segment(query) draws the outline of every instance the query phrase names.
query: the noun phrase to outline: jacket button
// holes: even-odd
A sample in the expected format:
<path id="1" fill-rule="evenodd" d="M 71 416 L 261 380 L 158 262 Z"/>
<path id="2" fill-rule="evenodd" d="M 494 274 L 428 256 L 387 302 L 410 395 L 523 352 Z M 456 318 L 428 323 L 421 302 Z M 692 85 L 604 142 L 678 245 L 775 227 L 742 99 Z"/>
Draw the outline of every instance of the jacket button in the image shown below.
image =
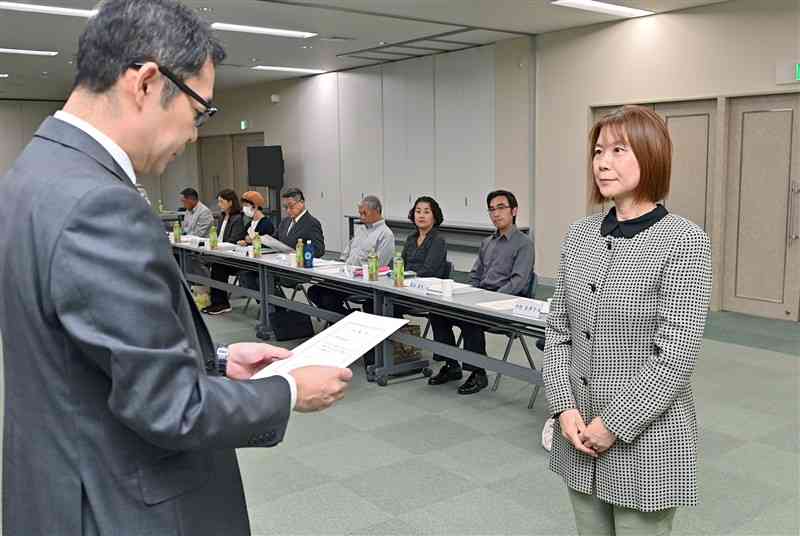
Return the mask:
<path id="1" fill-rule="evenodd" d="M 588 379 L 585 377 L 581 377 L 581 380 L 584 386 L 588 386 Z"/>
<path id="2" fill-rule="evenodd" d="M 595 293 L 597 289 L 596 285 L 594 283 L 590 283 L 589 286 L 590 289 L 592 293 Z"/>
<path id="3" fill-rule="evenodd" d="M 586 336 L 587 340 L 591 340 L 591 334 L 588 330 L 584 332 L 585 336 Z"/>

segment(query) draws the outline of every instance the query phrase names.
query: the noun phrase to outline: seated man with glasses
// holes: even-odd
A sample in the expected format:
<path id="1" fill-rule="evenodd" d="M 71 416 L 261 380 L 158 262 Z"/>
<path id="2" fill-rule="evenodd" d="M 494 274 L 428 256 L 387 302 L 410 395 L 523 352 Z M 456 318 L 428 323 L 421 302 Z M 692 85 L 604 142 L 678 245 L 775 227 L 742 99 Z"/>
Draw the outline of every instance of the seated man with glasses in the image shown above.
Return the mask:
<path id="1" fill-rule="evenodd" d="M 299 238 L 305 244 L 310 241 L 313 245 L 315 258 L 321 258 L 325 252 L 325 245 L 323 231 L 320 221 L 311 215 L 306 206 L 303 192 L 298 188 L 291 187 L 286 189 L 281 195 L 281 205 L 287 216 L 279 224 L 276 235 L 278 240 L 291 247 L 295 247 Z"/>
<path id="2" fill-rule="evenodd" d="M 519 204 L 513 193 L 503 190 L 496 190 L 487 195 L 487 205 L 490 218 L 496 229 L 495 233 L 483 240 L 476 260 L 470 273 L 470 285 L 480 288 L 519 296 L 527 293 L 534 264 L 534 245 L 531 237 L 518 230 L 515 224 Z M 455 346 L 455 340 L 452 329 L 454 325 L 460 326 L 463 336 L 464 350 L 486 355 L 485 329 L 477 325 L 431 314 L 430 319 L 435 341 Z M 437 374 L 429 379 L 429 385 L 438 385 L 462 378 L 462 368 L 456 360 L 435 355 L 434 359 L 446 362 Z M 477 393 L 488 385 L 485 369 L 464 363 L 463 368 L 472 372 L 466 382 L 457 391 L 464 395 Z"/>

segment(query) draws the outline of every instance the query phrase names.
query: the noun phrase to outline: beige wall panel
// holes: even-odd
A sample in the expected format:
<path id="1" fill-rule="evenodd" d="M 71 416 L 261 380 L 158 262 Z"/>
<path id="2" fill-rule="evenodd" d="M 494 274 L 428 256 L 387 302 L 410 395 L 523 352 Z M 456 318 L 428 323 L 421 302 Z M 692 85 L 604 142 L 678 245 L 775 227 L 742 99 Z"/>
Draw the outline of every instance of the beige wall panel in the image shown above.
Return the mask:
<path id="1" fill-rule="evenodd" d="M 697 99 L 716 95 L 773 92 L 788 87 L 775 85 L 775 60 L 797 47 L 798 15 L 800 4 L 795 0 L 732 0 L 726 2 L 678 12 L 545 34 L 536 37 L 537 64 L 536 109 L 536 196 L 535 225 L 539 231 L 537 267 L 544 276 L 553 276 L 557 269 L 560 243 L 568 226 L 586 213 L 585 180 L 585 141 L 589 127 L 588 110 L 596 105 Z"/>

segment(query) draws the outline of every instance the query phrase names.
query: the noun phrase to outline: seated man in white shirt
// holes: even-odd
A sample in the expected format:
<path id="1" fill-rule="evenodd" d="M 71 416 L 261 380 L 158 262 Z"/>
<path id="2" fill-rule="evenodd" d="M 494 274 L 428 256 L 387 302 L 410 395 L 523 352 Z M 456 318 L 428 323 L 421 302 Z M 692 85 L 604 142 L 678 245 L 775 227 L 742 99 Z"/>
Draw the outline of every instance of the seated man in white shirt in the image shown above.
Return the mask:
<path id="1" fill-rule="evenodd" d="M 364 197 L 358 207 L 359 214 L 362 225 L 357 229 L 353 238 L 339 258 L 352 266 L 361 266 L 366 263 L 370 252 L 374 250 L 378 257 L 380 266 L 390 265 L 395 251 L 395 241 L 393 233 L 386 224 L 382 214 L 382 205 L 378 197 L 371 195 Z M 309 298 L 316 306 L 345 315 L 348 312 L 343 303 L 348 297 L 347 293 L 315 285 L 310 288 L 308 294 Z M 372 303 L 368 302 L 364 307 L 365 312 L 372 312 Z"/>
<path id="2" fill-rule="evenodd" d="M 186 188 L 180 192 L 180 201 L 185 209 L 184 216 L 182 223 L 183 234 L 207 238 L 213 221 L 213 215 L 210 209 L 199 200 L 198 192 L 193 188 Z"/>

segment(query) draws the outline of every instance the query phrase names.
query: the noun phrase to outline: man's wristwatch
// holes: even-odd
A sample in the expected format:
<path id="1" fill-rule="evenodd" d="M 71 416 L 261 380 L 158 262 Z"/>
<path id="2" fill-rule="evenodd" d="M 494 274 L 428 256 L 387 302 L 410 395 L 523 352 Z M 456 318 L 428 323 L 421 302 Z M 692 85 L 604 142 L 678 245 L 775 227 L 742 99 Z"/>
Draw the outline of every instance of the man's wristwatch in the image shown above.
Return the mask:
<path id="1" fill-rule="evenodd" d="M 218 346 L 216 352 L 216 369 L 218 373 L 222 376 L 226 376 L 227 363 L 229 354 L 228 346 Z"/>

